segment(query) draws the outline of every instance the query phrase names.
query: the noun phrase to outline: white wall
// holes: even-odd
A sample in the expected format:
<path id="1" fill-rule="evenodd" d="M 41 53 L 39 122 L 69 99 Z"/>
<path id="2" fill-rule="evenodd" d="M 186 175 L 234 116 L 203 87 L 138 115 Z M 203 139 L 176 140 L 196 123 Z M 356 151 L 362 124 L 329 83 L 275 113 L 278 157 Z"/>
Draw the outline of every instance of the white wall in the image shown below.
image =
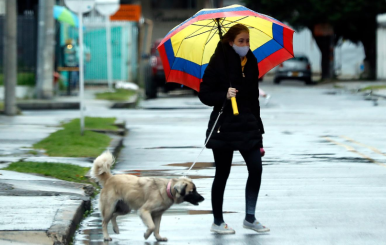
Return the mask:
<path id="1" fill-rule="evenodd" d="M 379 27 L 377 31 L 377 79 L 386 79 L 386 27 Z"/>
<path id="2" fill-rule="evenodd" d="M 311 32 L 307 29 L 306 28 L 302 30 L 294 33 L 293 41 L 293 45 L 295 57 L 298 54 L 302 54 L 306 55 L 309 59 L 311 63 L 312 71 L 317 73 L 321 72 L 321 68 L 320 64 L 321 58 L 321 54 L 317 45 L 312 36 Z"/>
<path id="3" fill-rule="evenodd" d="M 335 67 L 338 77 L 345 78 L 358 78 L 362 70 L 361 66 L 365 57 L 364 49 L 362 43 L 356 44 L 349 41 L 345 41 L 335 48 L 334 52 L 335 56 Z M 302 30 L 294 33 L 294 39 L 293 43 L 295 56 L 297 54 L 304 54 L 308 56 L 311 62 L 313 73 L 321 73 L 321 53 L 315 41 L 312 36 L 310 30 L 306 28 Z"/>
<path id="4" fill-rule="evenodd" d="M 384 15 L 379 15 L 377 19 L 378 19 L 379 26 L 377 32 L 377 79 L 386 79 L 386 14 L 382 14 Z"/>

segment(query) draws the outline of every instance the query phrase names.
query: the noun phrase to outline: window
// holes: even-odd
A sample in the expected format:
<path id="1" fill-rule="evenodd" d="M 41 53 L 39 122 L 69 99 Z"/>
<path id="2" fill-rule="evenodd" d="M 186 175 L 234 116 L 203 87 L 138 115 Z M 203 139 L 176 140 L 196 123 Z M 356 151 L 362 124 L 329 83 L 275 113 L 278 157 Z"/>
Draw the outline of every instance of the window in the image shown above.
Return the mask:
<path id="1" fill-rule="evenodd" d="M 308 62 L 308 58 L 305 56 L 297 56 L 291 59 L 292 60 L 304 62 Z"/>
<path id="2" fill-rule="evenodd" d="M 154 9 L 195 9 L 197 6 L 197 0 L 183 0 L 185 1 L 177 0 L 152 0 L 151 3 L 151 7 Z"/>

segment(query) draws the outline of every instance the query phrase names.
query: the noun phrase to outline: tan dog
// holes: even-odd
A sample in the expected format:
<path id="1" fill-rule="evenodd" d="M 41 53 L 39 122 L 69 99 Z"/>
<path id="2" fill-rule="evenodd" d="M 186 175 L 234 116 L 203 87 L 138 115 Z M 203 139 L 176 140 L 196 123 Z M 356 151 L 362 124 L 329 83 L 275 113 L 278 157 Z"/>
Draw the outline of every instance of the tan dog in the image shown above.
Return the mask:
<path id="1" fill-rule="evenodd" d="M 103 187 L 100 195 L 99 208 L 103 219 L 102 224 L 104 240 L 111 241 L 106 227 L 111 219 L 114 232 L 119 234 L 119 229 L 116 220 L 117 215 L 124 215 L 128 213 L 132 210 L 137 210 L 143 222 L 147 227 L 147 231 L 143 234 L 146 240 L 153 232 L 157 241 L 167 241 L 167 237 L 161 237 L 159 233 L 161 217 L 163 213 L 175 203 L 179 204 L 186 201 L 196 205 L 205 199 L 197 192 L 194 184 L 189 178 L 169 179 L 159 178 L 139 177 L 132 175 L 111 175 L 110 168 L 114 162 L 114 158 L 111 153 L 105 152 L 94 160 L 93 166 L 91 170 L 92 175 Z"/>

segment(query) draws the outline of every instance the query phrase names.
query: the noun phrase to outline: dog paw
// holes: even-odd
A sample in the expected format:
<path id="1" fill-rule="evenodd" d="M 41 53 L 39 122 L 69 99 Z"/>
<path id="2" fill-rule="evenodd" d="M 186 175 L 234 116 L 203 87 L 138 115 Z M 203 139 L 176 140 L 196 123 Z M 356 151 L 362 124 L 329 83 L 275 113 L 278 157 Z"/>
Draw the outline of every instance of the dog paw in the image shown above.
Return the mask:
<path id="1" fill-rule="evenodd" d="M 160 241 L 167 241 L 169 240 L 165 237 L 159 237 L 161 236 L 155 238 L 157 239 L 155 240 Z"/>
<path id="2" fill-rule="evenodd" d="M 121 234 L 119 232 L 119 228 L 117 227 L 118 228 L 113 227 L 113 229 L 114 233 L 119 234 Z"/>
<path id="3" fill-rule="evenodd" d="M 108 237 L 109 238 L 104 238 L 104 241 L 112 241 L 112 238 Z"/>
<path id="4" fill-rule="evenodd" d="M 144 233 L 144 237 L 146 241 L 147 240 L 151 234 L 151 233 L 153 233 L 148 231 Z"/>

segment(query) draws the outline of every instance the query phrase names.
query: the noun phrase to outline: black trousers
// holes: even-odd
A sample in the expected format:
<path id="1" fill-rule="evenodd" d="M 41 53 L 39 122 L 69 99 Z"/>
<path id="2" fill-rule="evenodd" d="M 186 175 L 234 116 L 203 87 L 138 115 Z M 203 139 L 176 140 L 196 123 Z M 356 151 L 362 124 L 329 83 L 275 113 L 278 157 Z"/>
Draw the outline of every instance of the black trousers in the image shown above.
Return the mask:
<path id="1" fill-rule="evenodd" d="M 213 213 L 215 220 L 223 220 L 223 200 L 224 192 L 227 180 L 230 173 L 233 156 L 233 150 L 216 149 L 212 149 L 213 151 L 216 169 L 215 177 L 213 182 L 211 195 L 212 199 L 212 207 Z M 245 192 L 246 208 L 246 214 L 254 215 L 257 201 L 258 194 L 260 189 L 261 181 L 262 169 L 262 165 L 260 149 L 257 147 L 247 151 L 240 151 L 246 163 L 249 175 L 247 180 Z"/>

